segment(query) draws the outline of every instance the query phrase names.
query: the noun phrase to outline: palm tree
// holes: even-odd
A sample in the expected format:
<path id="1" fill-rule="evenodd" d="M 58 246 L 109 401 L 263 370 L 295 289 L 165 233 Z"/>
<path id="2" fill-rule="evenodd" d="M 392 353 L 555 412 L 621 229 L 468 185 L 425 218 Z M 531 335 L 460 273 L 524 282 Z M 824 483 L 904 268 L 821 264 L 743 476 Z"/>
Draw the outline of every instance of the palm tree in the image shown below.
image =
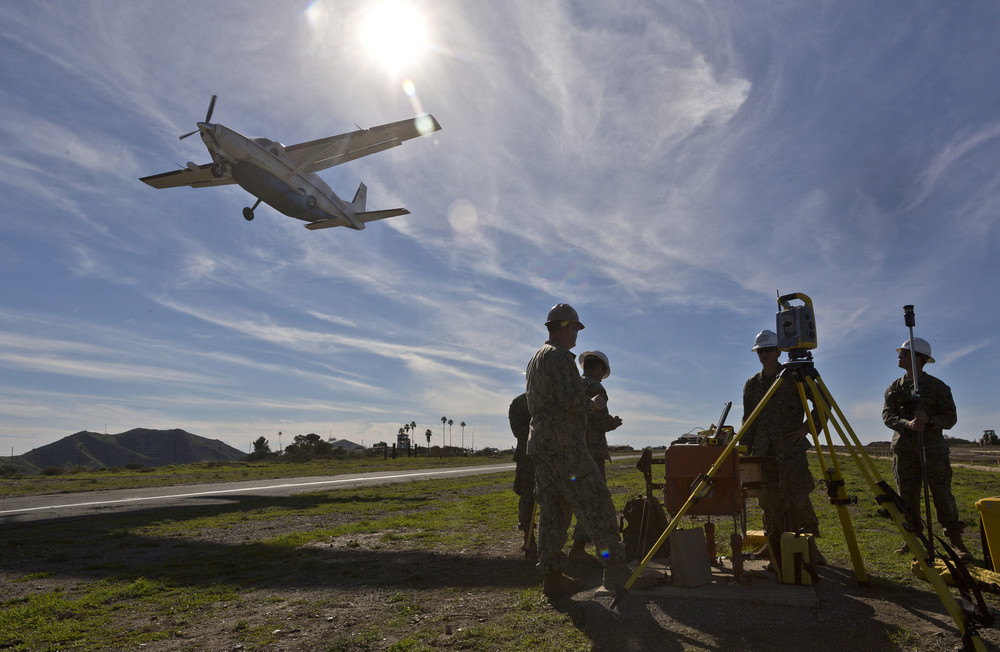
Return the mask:
<path id="1" fill-rule="evenodd" d="M 445 429 L 445 425 L 447 422 L 447 417 L 443 416 L 441 417 L 442 427 L 442 439 L 443 441 L 442 446 L 446 445 L 447 444 Z"/>
<path id="2" fill-rule="evenodd" d="M 428 448 L 430 448 L 430 442 L 432 434 L 432 432 L 430 429 L 426 429 L 424 433 L 427 441 Z"/>
<path id="3" fill-rule="evenodd" d="M 462 429 L 462 447 L 464 450 L 464 430 L 466 426 L 466 424 L 463 420 L 460 424 L 460 426 Z"/>
<path id="4" fill-rule="evenodd" d="M 416 435 L 417 425 L 415 421 L 411 421 L 410 424 L 409 424 L 414 437 L 415 439 Z"/>
<path id="5" fill-rule="evenodd" d="M 453 420 L 449 419 L 447 423 L 449 427 L 449 445 L 453 445 L 452 432 L 452 430 Z"/>

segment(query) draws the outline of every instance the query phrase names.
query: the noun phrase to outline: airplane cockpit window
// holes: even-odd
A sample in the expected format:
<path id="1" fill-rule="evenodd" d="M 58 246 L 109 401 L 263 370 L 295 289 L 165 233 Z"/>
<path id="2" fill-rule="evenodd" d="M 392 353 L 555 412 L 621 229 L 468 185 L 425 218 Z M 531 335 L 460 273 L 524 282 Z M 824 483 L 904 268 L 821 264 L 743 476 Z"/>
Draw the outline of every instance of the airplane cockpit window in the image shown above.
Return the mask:
<path id="1" fill-rule="evenodd" d="M 285 147 L 282 144 L 263 137 L 253 139 L 257 144 L 264 148 L 274 156 L 279 156 Z"/>

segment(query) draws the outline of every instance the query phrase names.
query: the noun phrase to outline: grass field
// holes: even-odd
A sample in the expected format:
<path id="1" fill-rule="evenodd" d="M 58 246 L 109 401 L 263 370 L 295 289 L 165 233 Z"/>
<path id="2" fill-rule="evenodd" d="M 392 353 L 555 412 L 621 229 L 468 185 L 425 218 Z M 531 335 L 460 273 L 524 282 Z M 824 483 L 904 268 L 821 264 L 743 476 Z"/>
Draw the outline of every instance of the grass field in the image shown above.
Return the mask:
<path id="1" fill-rule="evenodd" d="M 510 489 L 512 472 L 474 477 L 305 494 L 286 498 L 239 500 L 225 506 L 188 507 L 9 526 L 0 531 L 0 648 L 13 650 L 226 649 L 430 650 L 442 645 L 469 650 L 591 650 L 586 628 L 549 606 L 541 594 L 537 576 L 506 559 L 516 540 L 516 497 Z M 908 563 L 891 551 L 901 541 L 890 521 L 876 515 L 876 501 L 855 467 L 848 459 L 842 466 L 849 493 L 860 498 L 849 510 L 871 582 L 887 590 L 930 590 L 908 572 Z M 289 467 L 275 464 L 189 469 L 178 467 L 153 474 L 126 472 L 117 477 L 46 478 L 45 483 L 70 479 L 84 488 L 121 488 L 141 477 L 147 484 L 157 475 L 165 484 L 274 477 Z M 952 485 L 965 521 L 976 525 L 975 500 L 998 493 L 997 473 L 958 468 Z M 818 491 L 813 500 L 824 532 L 819 545 L 832 565 L 852 566 L 836 512 Z M 608 482 L 618 508 L 645 488 L 630 459 L 609 465 Z M 373 466 L 328 463 L 295 475 L 315 475 L 379 470 Z M 471 583 L 455 567 L 497 578 L 486 587 Z M 966 543 L 979 561 L 982 555 L 977 528 L 970 528 Z M 728 542 L 732 521 L 717 520 L 717 541 Z M 469 464 L 471 458 L 443 459 L 426 465 Z M 4 480 L 4 496 L 27 491 L 24 485 L 8 486 Z M 322 646 L 308 638 L 313 628 L 323 629 Z M 877 470 L 891 481 L 888 462 L 876 461 Z M 75 490 L 68 484 L 47 484 L 45 491 Z M 749 528 L 759 527 L 758 510 L 750 508 Z M 404 460 L 410 469 L 425 462 Z"/>

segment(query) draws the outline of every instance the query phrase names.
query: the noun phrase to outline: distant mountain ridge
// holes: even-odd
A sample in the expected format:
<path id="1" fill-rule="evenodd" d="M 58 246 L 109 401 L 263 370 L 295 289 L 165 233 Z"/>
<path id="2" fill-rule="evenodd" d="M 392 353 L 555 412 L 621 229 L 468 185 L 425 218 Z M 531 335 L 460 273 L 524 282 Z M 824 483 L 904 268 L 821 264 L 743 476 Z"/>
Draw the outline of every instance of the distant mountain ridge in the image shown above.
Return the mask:
<path id="1" fill-rule="evenodd" d="M 173 464 L 186 464 L 211 461 L 236 461 L 244 458 L 248 454 L 217 440 L 212 440 L 189 433 L 181 429 L 159 430 L 138 428 L 117 434 L 105 434 L 83 431 L 68 436 L 56 442 L 32 450 L 13 459 L 14 468 L 24 474 L 33 474 L 51 466 L 69 470 L 79 467 L 94 469 L 103 468 L 124 467 L 130 464 L 140 464 L 147 467 L 155 467 Z M 0 464 L 10 463 L 6 458 Z"/>

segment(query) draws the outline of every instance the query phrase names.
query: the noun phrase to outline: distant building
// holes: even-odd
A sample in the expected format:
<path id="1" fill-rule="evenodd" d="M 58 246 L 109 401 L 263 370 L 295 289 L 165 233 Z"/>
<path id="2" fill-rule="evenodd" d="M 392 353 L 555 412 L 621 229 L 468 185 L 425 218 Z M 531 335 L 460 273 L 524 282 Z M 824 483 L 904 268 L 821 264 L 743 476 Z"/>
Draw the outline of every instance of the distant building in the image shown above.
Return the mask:
<path id="1" fill-rule="evenodd" d="M 340 448 L 348 451 L 361 450 L 363 446 L 345 439 L 340 439 L 328 438 L 328 442 L 333 449 Z"/>

